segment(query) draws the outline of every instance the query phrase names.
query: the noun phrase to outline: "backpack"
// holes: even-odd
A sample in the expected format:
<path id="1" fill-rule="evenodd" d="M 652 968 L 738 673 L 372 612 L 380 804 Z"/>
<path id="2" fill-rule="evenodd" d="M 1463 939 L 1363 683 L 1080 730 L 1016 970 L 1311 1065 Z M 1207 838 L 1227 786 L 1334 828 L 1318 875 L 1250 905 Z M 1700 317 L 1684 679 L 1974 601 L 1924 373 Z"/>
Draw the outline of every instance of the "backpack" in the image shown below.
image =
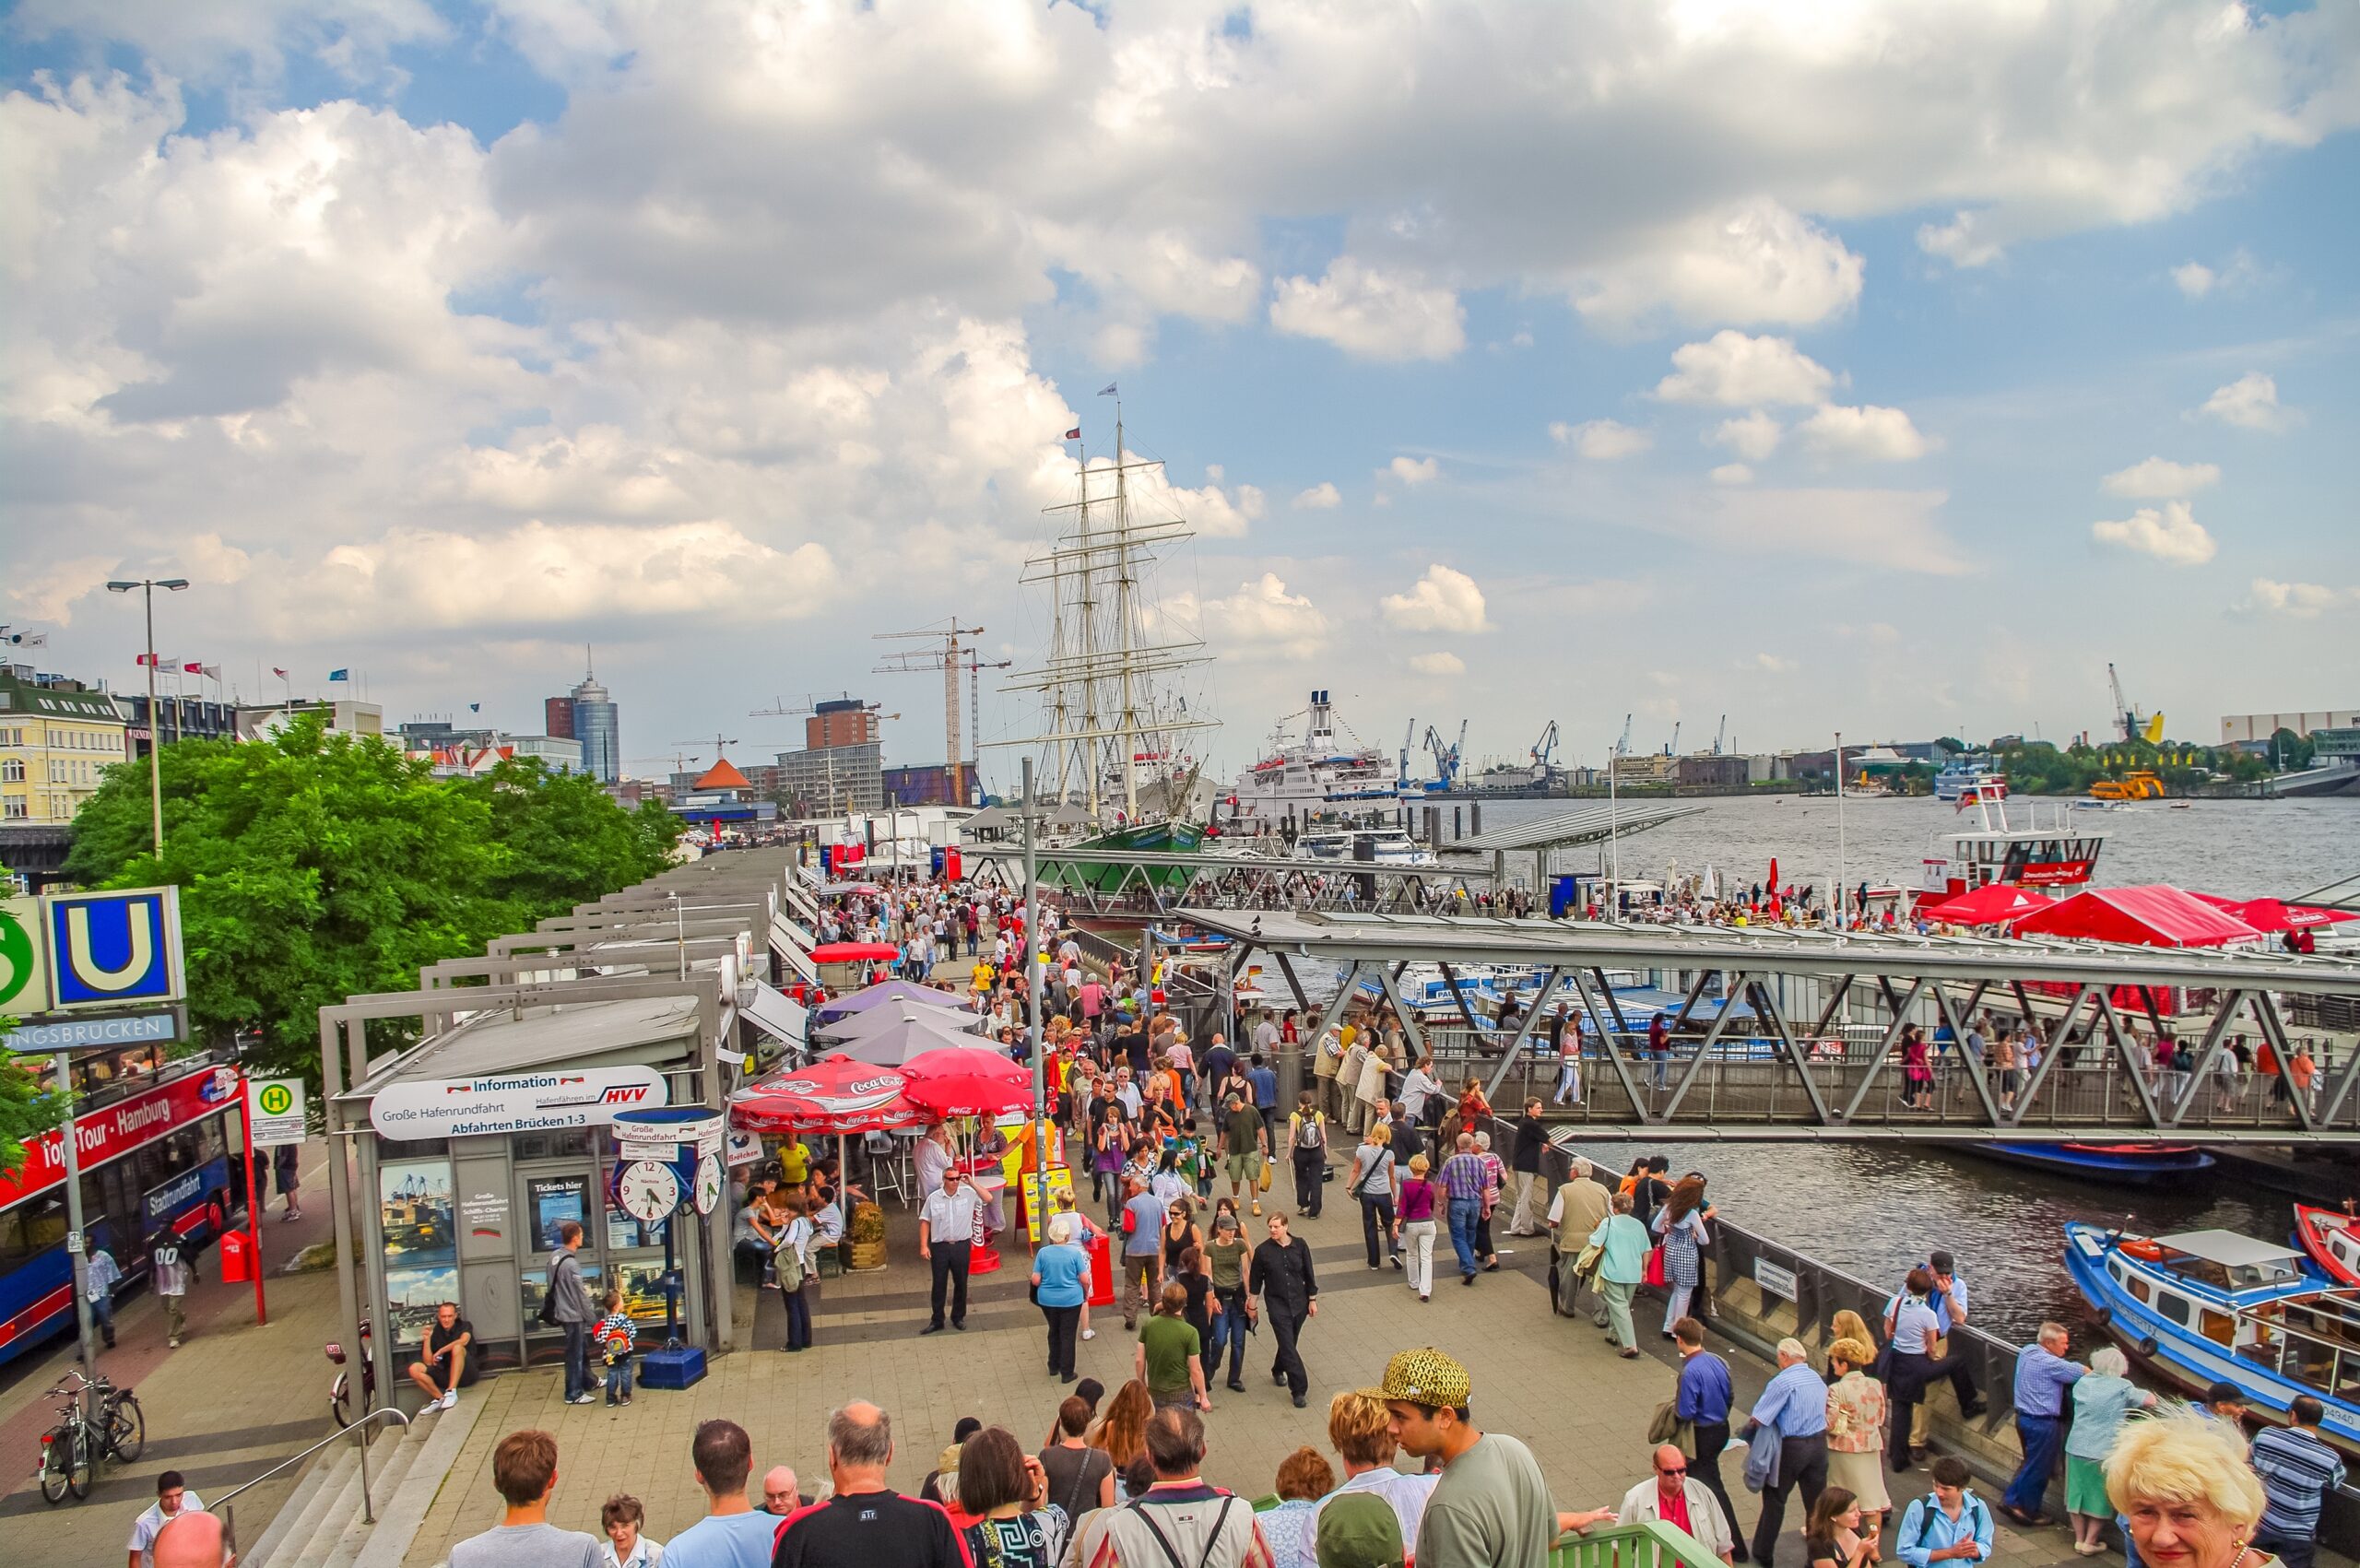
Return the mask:
<path id="1" fill-rule="evenodd" d="M 774 1255 L 775 1272 L 781 1291 L 788 1295 L 801 1290 L 805 1278 L 805 1266 L 801 1245 L 784 1241 Z"/>
<path id="2" fill-rule="evenodd" d="M 1298 1123 L 1295 1139 L 1295 1148 L 1303 1149 L 1315 1149 L 1324 1148 L 1326 1141 L 1323 1118 L 1319 1113 L 1315 1112 L 1305 1115 L 1298 1113 Z"/>

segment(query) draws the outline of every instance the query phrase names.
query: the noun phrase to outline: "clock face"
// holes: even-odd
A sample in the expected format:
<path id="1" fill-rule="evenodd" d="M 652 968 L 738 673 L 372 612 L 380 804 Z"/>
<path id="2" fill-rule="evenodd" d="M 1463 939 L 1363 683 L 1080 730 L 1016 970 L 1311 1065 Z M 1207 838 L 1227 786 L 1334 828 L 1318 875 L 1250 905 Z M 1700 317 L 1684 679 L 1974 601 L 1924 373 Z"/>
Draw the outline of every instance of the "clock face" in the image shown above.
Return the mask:
<path id="1" fill-rule="evenodd" d="M 693 1192 L 694 1206 L 700 1215 L 711 1214 L 720 1199 L 723 1188 L 724 1173 L 720 1159 L 709 1154 L 701 1158 L 696 1170 Z"/>
<path id="2" fill-rule="evenodd" d="M 671 1166 L 660 1161 L 641 1160 L 625 1166 L 617 1180 L 617 1202 L 626 1214 L 649 1224 L 666 1219 L 678 1207 L 681 1195 L 679 1178 Z"/>

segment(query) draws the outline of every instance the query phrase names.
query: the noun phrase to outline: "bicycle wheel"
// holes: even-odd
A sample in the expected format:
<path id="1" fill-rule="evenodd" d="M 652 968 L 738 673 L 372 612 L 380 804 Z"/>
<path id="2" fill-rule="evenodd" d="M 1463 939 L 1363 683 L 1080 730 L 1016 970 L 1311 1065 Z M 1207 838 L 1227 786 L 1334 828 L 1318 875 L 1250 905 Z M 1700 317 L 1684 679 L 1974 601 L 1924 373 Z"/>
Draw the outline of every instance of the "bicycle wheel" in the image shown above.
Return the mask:
<path id="1" fill-rule="evenodd" d="M 64 1427 L 53 1429 L 47 1434 L 43 1445 L 43 1463 L 40 1474 L 41 1491 L 46 1503 L 53 1506 L 63 1500 L 69 1490 L 65 1449 L 67 1434 Z"/>
<path id="2" fill-rule="evenodd" d="M 144 1450 L 144 1414 L 136 1397 L 126 1392 L 116 1396 L 107 1406 L 106 1441 L 108 1449 L 116 1459 L 124 1464 L 136 1463 Z"/>
<path id="3" fill-rule="evenodd" d="M 68 1489 L 77 1500 L 87 1499 L 90 1491 L 95 1468 L 91 1431 L 86 1425 L 77 1423 L 67 1438 L 70 1447 L 67 1458 L 66 1479 Z"/>

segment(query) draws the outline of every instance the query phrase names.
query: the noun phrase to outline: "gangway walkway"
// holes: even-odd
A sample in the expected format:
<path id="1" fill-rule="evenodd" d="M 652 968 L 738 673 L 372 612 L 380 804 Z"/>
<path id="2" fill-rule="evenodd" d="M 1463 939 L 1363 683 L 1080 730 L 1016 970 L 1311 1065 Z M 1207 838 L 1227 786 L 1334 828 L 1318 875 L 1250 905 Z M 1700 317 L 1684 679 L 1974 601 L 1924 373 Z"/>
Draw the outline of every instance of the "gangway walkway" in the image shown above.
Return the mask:
<path id="1" fill-rule="evenodd" d="M 1556 1059 L 1535 1032 L 1563 1003 L 1585 1032 L 1583 1104 L 1552 1113 L 1580 1117 L 1596 1136 L 1706 1138 L 2154 1142 L 2360 1143 L 2360 1053 L 2350 1035 L 2290 1035 L 2287 997 L 2360 998 L 2360 962 L 2255 950 L 2143 949 L 2097 943 L 1514 919 L 1198 908 L 1179 917 L 1233 940 L 1233 971 L 1266 952 L 1317 1025 L 1304 1034 L 1313 1043 L 1363 999 L 1367 978 L 1401 1020 L 1412 1051 L 1486 1071 L 1494 1098 L 1512 1078 L 1550 1100 Z M 1961 1042 L 1986 1011 L 2003 1020 L 2037 1016 L 2049 1048 L 2012 1085 L 1989 1060 L 1974 1064 L 1958 1046 L 1940 1052 L 1930 1102 L 1906 1091 L 1900 1045 L 1907 1024 Z M 1624 1015 L 1608 972 L 1671 975 L 1682 995 L 1663 1052 L 1649 1052 L 1645 1020 Z M 1459 1002 L 1453 1026 L 1434 1032 L 1401 998 L 1400 981 L 1410 965 L 1438 967 Z M 1465 978 L 1479 973 L 1538 996 L 1513 1029 L 1501 1029 L 1467 1004 Z M 2218 1067 L 2234 1033 L 2266 1046 L 2282 1071 L 2243 1074 L 2238 1095 L 2226 1096 Z M 2189 1071 L 2158 1071 L 2154 1042 L 2165 1035 L 2192 1043 Z M 2298 1048 L 2315 1068 L 2307 1093 L 2289 1087 Z M 1332 976 L 1336 990 L 1316 1008 L 1306 978 Z M 1291 1057 L 1283 1094 L 1299 1085 L 1303 1060 Z"/>

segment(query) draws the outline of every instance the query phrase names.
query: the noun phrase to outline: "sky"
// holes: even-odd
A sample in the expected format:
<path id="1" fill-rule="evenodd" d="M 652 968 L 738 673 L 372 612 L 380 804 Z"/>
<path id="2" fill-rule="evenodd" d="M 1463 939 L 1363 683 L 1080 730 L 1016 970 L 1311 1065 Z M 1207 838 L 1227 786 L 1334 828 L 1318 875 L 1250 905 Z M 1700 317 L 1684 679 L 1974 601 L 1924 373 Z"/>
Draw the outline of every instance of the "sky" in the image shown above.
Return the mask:
<path id="1" fill-rule="evenodd" d="M 1159 612 L 1216 655 L 1195 678 L 1216 768 L 1243 766 L 1317 687 L 1370 744 L 1467 723 L 1469 759 L 1522 758 L 1553 719 L 1563 761 L 1599 762 L 1630 719 L 1633 748 L 1775 747 L 2106 729 L 2106 665 L 2177 738 L 2213 738 L 2222 714 L 2359 705 L 2360 6 L 1896 0 L 1197 4 L 794 4 L 758 0 L 18 0 L 0 22 L 0 613 L 41 667 L 134 687 L 140 617 L 108 578 L 186 576 L 157 607 L 160 653 L 212 666 L 246 698 L 323 693 L 340 666 L 395 721 L 442 714 L 531 732 L 591 657 L 621 707 L 627 772 L 800 745 L 800 719 L 756 713 L 847 691 L 882 702 L 889 762 L 943 760 L 939 678 L 875 672 L 890 632 L 959 619 L 1019 670 L 1044 656 L 1047 613 L 1017 582 L 1114 431 L 1115 384 L 1147 509 L 1186 516 L 1199 536 L 1161 571 Z M 985 671 L 984 738 L 1030 735 L 1037 716 Z M 1019 750 L 999 747 L 984 768 L 1004 788 Z"/>

